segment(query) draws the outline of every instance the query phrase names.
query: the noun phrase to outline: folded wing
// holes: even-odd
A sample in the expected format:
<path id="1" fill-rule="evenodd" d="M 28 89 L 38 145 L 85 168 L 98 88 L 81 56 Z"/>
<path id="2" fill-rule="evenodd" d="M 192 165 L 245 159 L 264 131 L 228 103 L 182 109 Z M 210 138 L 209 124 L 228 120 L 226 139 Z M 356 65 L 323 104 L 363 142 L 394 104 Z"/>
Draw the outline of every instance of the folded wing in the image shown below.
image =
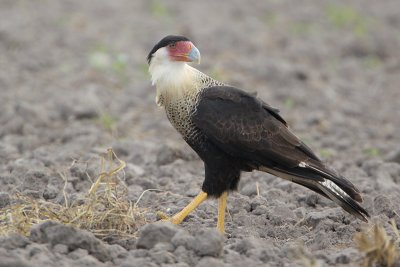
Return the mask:
<path id="1" fill-rule="evenodd" d="M 285 121 L 279 114 L 277 110 L 253 96 L 241 90 L 226 86 L 219 86 L 206 89 L 202 92 L 195 112 L 193 116 L 193 122 L 215 145 L 227 153 L 246 162 L 255 168 L 295 182 L 304 186 L 334 201 L 347 211 L 365 221 L 368 214 L 356 201 L 361 202 L 362 198 L 357 188 L 349 181 L 324 165 L 311 149 L 300 140 L 289 130 Z"/>

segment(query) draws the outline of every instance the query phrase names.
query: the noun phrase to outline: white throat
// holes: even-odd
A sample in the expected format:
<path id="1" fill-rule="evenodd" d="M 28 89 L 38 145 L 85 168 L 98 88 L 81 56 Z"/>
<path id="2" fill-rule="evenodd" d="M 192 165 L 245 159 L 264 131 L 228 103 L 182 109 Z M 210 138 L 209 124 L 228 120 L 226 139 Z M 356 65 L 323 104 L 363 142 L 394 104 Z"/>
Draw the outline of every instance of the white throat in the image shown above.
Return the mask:
<path id="1" fill-rule="evenodd" d="M 180 83 L 182 78 L 185 76 L 186 68 L 189 67 L 185 62 L 177 62 L 169 61 L 157 62 L 155 61 L 150 63 L 149 71 L 151 75 L 152 85 L 156 85 L 157 87 L 162 86 L 162 87 L 169 86 L 174 86 Z"/>
<path id="2" fill-rule="evenodd" d="M 156 102 L 160 106 L 164 105 L 164 100 L 168 100 L 172 98 L 178 98 L 182 96 L 186 91 L 195 89 L 194 86 L 195 77 L 194 76 L 198 71 L 190 66 L 186 62 L 176 61 L 171 61 L 167 55 L 167 51 L 163 49 L 159 49 L 154 55 L 152 59 L 149 67 L 149 71 L 151 75 L 152 84 L 156 86 L 157 89 Z"/>

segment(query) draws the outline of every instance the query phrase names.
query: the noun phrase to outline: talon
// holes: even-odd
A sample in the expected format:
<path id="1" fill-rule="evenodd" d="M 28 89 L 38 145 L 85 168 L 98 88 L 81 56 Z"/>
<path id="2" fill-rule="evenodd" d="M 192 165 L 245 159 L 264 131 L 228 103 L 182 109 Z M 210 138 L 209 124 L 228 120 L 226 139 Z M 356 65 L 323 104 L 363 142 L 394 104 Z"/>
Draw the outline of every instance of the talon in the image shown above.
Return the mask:
<path id="1" fill-rule="evenodd" d="M 207 193 L 206 193 L 202 191 L 192 200 L 192 202 L 187 205 L 184 209 L 169 219 L 173 224 L 180 224 L 189 214 L 189 213 L 195 209 L 203 202 L 207 199 Z"/>
<path id="2" fill-rule="evenodd" d="M 157 220 L 162 221 L 170 221 L 172 218 L 165 213 L 161 211 L 158 211 L 156 212 Z"/>

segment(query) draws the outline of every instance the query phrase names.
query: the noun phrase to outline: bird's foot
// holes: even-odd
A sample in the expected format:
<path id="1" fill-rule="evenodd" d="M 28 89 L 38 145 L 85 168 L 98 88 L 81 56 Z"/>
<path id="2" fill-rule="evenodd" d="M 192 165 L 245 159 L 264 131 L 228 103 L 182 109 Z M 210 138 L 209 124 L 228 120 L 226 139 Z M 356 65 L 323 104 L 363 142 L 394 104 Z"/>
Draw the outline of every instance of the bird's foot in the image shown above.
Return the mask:
<path id="1" fill-rule="evenodd" d="M 165 213 L 161 211 L 158 211 L 156 212 L 157 220 L 162 221 L 171 221 L 171 217 L 169 216 Z"/>
<path id="2" fill-rule="evenodd" d="M 184 218 L 183 216 L 179 216 L 179 214 L 177 214 L 171 217 L 172 216 L 169 216 L 165 213 L 161 211 L 157 211 L 156 214 L 157 218 L 159 221 L 170 222 L 176 225 L 180 224 Z"/>

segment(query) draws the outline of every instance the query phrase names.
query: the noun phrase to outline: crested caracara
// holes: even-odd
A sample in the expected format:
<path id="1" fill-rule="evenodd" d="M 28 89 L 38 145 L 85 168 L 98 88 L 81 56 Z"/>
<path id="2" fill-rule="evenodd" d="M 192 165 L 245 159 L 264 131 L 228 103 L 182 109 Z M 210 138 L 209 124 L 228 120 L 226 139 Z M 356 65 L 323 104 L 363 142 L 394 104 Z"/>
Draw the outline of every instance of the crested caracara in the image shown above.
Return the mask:
<path id="1" fill-rule="evenodd" d="M 368 212 L 358 204 L 362 199 L 360 192 L 351 182 L 324 164 L 309 147 L 296 137 L 288 128 L 286 121 L 279 115 L 279 111 L 258 98 L 246 92 L 213 79 L 187 64 L 189 62 L 200 62 L 200 52 L 187 37 L 180 36 L 167 36 L 155 45 L 147 57 L 152 83 L 157 87 L 156 100 L 158 105 L 164 107 L 168 118 L 171 123 L 203 161 L 205 168 L 205 179 L 200 192 L 189 205 L 171 218 L 172 223 L 179 224 L 193 210 L 209 197 L 219 198 L 217 229 L 224 233 L 224 222 L 227 196 L 228 192 L 236 189 L 242 172 L 257 170 L 266 172 L 304 186 L 332 200 L 345 210 L 363 221 L 367 221 Z"/>

